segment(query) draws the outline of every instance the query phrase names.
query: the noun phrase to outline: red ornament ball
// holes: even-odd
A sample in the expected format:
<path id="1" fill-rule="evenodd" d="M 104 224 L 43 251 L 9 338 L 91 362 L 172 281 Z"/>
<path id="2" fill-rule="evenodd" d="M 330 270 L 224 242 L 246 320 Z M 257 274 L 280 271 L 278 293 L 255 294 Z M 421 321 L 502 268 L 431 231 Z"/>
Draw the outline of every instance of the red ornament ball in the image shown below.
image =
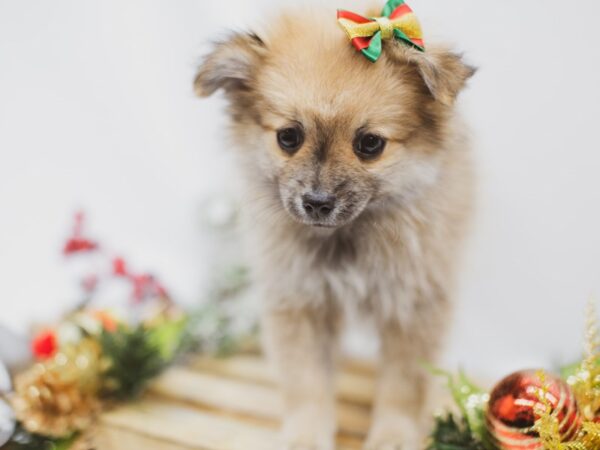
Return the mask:
<path id="1" fill-rule="evenodd" d="M 551 413 L 557 417 L 563 441 L 571 440 L 579 429 L 581 422 L 576 401 L 568 385 L 561 379 L 552 375 L 547 375 L 543 385 L 535 371 L 519 371 L 506 377 L 496 385 L 490 395 L 486 418 L 486 424 L 492 442 L 501 450 L 541 450 L 542 446 L 538 434 L 533 427 L 538 417 L 537 410 L 544 407 L 539 398 L 541 390 L 545 386 L 547 391 L 545 395 L 549 405 L 552 409 Z"/>

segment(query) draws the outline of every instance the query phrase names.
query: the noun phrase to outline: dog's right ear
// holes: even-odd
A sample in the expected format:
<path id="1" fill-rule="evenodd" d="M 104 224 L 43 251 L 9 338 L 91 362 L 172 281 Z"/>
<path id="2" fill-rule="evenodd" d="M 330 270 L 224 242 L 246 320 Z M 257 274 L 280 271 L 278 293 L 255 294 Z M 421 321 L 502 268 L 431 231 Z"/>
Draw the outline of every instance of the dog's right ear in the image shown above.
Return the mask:
<path id="1" fill-rule="evenodd" d="M 197 95 L 203 97 L 209 96 L 219 89 L 223 89 L 228 93 L 232 93 L 237 90 L 247 90 L 252 83 L 254 72 L 266 54 L 266 46 L 259 36 L 253 33 L 235 33 L 225 40 L 218 42 L 211 53 L 206 57 L 199 69 L 194 81 L 194 90 Z"/>

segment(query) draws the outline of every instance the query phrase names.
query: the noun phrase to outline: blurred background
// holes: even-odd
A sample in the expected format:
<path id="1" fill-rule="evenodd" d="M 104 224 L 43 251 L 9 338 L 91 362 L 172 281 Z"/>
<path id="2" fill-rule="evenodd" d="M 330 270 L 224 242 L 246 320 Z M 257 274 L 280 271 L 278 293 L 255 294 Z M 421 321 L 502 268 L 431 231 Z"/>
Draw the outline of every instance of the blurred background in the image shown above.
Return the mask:
<path id="1" fill-rule="evenodd" d="M 195 69 L 210 43 L 230 29 L 249 29 L 283 6 L 307 3 L 267 0 L 215 2 L 184 0 L 105 0 L 101 2 L 0 0 L 0 328 L 24 334 L 31 324 L 59 316 L 73 301 L 73 279 L 66 274 L 60 247 L 69 231 L 74 210 L 86 210 L 91 233 L 147 269 L 159 274 L 176 299 L 191 305 L 199 301 L 208 279 L 218 268 L 219 242 L 205 228 L 206 216 L 227 217 L 227 199 L 235 197 L 235 176 L 224 138 L 223 98 L 195 99 L 191 84 Z M 472 128 L 480 179 L 478 212 L 464 266 L 454 331 L 448 345 L 446 365 L 453 369 L 459 365 L 481 376 L 496 377 L 527 366 L 552 367 L 580 356 L 586 302 L 600 291 L 600 150 L 596 142 L 600 112 L 600 38 L 596 32 L 600 5 L 591 0 L 566 3 L 556 0 L 485 2 L 478 0 L 413 0 L 410 4 L 421 19 L 427 39 L 448 41 L 464 52 L 467 60 L 481 68 L 461 97 L 461 108 Z M 363 11 L 374 2 L 324 0 L 318 3 L 331 5 L 331 21 L 336 7 Z"/>

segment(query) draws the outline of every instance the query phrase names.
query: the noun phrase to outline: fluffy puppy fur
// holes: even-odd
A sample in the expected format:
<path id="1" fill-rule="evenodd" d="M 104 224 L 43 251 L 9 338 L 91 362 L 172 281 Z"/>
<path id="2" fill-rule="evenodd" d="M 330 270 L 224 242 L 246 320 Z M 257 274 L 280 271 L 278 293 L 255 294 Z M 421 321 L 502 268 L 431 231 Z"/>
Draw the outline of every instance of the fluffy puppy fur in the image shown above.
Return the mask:
<path id="1" fill-rule="evenodd" d="M 197 95 L 207 96 L 222 88 L 228 100 L 232 136 L 243 172 L 246 196 L 245 209 L 255 278 L 264 298 L 264 335 L 267 349 L 280 374 L 286 411 L 283 428 L 286 449 L 333 449 L 335 426 L 332 374 L 335 366 L 336 339 L 349 309 L 374 320 L 380 339 L 381 360 L 371 429 L 365 445 L 367 449 L 417 449 L 422 440 L 427 417 L 428 378 L 421 361 L 435 361 L 448 325 L 457 255 L 470 210 L 472 183 L 469 150 L 463 126 L 454 110 L 455 99 L 474 70 L 449 50 L 429 45 L 424 54 L 395 41 L 385 41 L 382 58 L 374 64 L 355 51 L 336 23 L 334 11 L 312 13 L 301 11 L 302 21 L 290 15 L 279 16 L 263 35 L 236 33 L 218 44 L 202 63 L 194 83 Z M 380 137 L 386 143 L 381 155 L 364 159 L 355 151 L 365 133 Z M 289 151 L 279 146 L 278 131 L 293 128 L 304 137 L 299 148 Z M 307 209 L 303 199 L 314 193 L 331 201 L 321 216 Z"/>

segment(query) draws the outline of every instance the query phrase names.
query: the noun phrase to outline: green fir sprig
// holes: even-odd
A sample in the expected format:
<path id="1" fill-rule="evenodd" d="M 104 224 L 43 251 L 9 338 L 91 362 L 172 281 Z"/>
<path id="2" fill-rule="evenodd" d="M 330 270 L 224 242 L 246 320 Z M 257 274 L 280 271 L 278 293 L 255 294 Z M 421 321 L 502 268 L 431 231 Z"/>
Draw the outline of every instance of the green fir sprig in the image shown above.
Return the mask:
<path id="1" fill-rule="evenodd" d="M 103 377 L 103 393 L 106 397 L 121 401 L 130 399 L 139 395 L 150 381 L 168 367 L 176 356 L 180 353 L 182 340 L 187 324 L 187 318 L 176 321 L 167 321 L 163 324 L 150 327 L 143 324 L 131 328 L 121 325 L 116 331 L 110 332 L 104 331 L 100 336 L 103 358 L 105 359 L 106 367 Z"/>
<path id="2" fill-rule="evenodd" d="M 467 421 L 464 417 L 457 421 L 453 414 L 449 413 L 445 416 L 437 417 L 434 429 L 431 435 L 427 450 L 486 450 L 483 444 L 480 440 L 476 439 L 470 429 Z"/>

